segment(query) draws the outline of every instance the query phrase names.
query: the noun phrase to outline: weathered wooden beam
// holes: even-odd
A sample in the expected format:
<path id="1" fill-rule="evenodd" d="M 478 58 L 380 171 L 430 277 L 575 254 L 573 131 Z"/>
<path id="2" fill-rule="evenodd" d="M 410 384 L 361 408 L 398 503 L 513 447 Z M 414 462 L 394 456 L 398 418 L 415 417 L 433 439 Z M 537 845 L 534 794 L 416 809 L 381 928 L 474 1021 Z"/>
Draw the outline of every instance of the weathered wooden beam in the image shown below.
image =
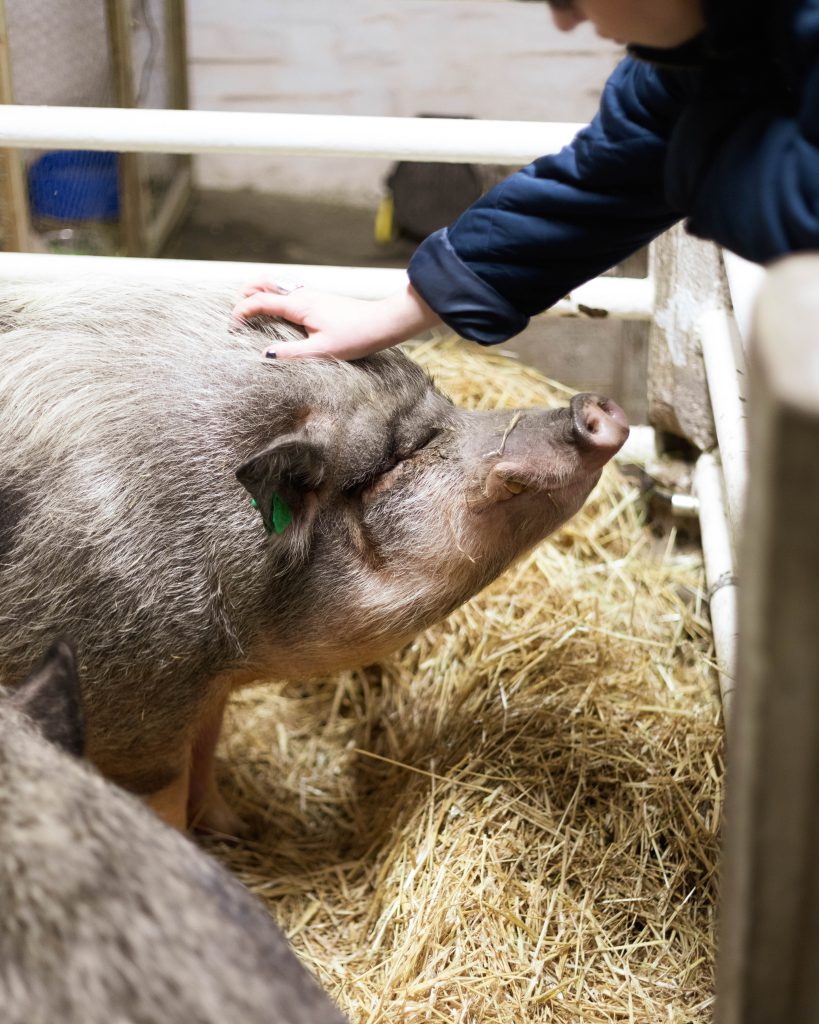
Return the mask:
<path id="1" fill-rule="evenodd" d="M 190 207 L 193 191 L 193 173 L 192 158 L 188 153 L 174 156 L 172 179 L 145 229 L 146 255 L 154 258 L 159 254 L 167 240 Z M 169 109 L 187 109 L 189 104 L 187 57 L 187 33 L 185 0 L 165 0 L 164 15 L 165 67 L 167 71 L 166 104 Z"/>
<path id="2" fill-rule="evenodd" d="M 655 316 L 649 339 L 648 386 L 649 421 L 657 429 L 683 437 L 703 451 L 709 450 L 717 443 L 697 328 L 703 314 L 715 309 L 731 309 L 720 251 L 715 245 L 697 240 L 677 226 L 656 240 L 651 246 L 651 271 L 656 283 Z"/>
<path id="3" fill-rule="evenodd" d="M 187 29 L 185 0 L 166 0 L 165 9 L 166 41 L 166 64 L 168 76 L 168 106 L 172 109 L 187 109 L 189 105 L 189 93 L 187 55 Z"/>
<path id="4" fill-rule="evenodd" d="M 142 179 L 140 153 L 119 153 L 120 230 L 123 249 L 126 256 L 144 256 L 146 252 L 145 225 L 148 204 Z M 131 15 L 127 0 L 106 0 L 105 6 L 113 75 L 113 83 L 117 106 L 121 108 L 133 108 L 136 104 L 131 33 Z"/>
<path id="5" fill-rule="evenodd" d="M 819 1020 L 819 256 L 807 255 L 786 260 L 771 271 L 760 293 L 749 355 L 749 403 L 750 467 L 744 536 L 740 553 L 740 637 L 733 734 L 729 750 L 727 829 L 724 863 L 717 1015 L 718 1024 L 813 1024 Z"/>
<path id="6" fill-rule="evenodd" d="M 10 149 L 0 150 L 0 247 L 8 251 L 24 251 L 28 250 L 29 228 L 29 210 L 25 175 L 21 156 L 17 151 Z M 10 104 L 14 103 L 10 50 L 5 9 L 5 0 L 0 0 L 0 104 Z"/>

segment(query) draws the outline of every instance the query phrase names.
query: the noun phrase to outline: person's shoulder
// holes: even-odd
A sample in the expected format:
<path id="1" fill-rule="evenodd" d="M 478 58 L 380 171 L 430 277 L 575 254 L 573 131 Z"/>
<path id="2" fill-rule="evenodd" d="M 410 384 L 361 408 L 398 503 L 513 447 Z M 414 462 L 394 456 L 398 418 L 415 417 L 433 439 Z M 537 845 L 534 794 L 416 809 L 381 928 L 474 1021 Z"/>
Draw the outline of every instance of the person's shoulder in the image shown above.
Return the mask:
<path id="1" fill-rule="evenodd" d="M 661 65 L 630 52 L 616 67 L 607 81 L 602 106 L 621 111 L 624 117 L 628 119 L 672 115 L 688 102 L 699 87 L 699 70 L 686 65 Z"/>

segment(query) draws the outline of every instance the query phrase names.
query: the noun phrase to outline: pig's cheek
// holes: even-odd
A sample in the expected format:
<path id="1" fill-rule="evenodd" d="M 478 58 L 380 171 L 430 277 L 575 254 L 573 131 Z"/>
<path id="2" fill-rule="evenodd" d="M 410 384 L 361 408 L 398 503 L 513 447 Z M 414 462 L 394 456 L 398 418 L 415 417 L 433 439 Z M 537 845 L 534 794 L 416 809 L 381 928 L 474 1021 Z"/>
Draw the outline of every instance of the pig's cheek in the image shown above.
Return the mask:
<path id="1" fill-rule="evenodd" d="M 381 547 L 375 539 L 366 522 L 362 517 L 360 508 L 350 506 L 344 512 L 341 522 L 341 527 L 344 531 L 348 547 L 352 550 L 352 554 L 356 563 L 371 571 L 378 571 L 383 565 L 384 560 Z"/>
<path id="2" fill-rule="evenodd" d="M 426 488 L 421 501 L 407 501 L 400 510 L 403 541 L 415 560 L 424 566 L 423 574 L 435 577 L 443 571 L 439 584 L 454 583 L 465 567 L 469 576 L 474 566 L 485 559 L 487 543 L 485 532 L 476 525 L 478 518 L 468 508 L 468 494 L 461 477 L 441 475 L 434 479 L 425 481 Z"/>

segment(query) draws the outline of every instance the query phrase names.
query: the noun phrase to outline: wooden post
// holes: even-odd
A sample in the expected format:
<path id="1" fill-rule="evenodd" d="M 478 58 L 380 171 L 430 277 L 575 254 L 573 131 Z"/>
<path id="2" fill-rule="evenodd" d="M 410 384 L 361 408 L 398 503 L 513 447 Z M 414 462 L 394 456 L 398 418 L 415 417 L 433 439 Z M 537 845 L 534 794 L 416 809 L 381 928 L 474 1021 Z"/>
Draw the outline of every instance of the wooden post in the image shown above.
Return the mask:
<path id="1" fill-rule="evenodd" d="M 167 239 L 190 206 L 193 188 L 192 159 L 190 155 L 178 155 L 175 159 L 172 180 L 151 222 L 146 226 L 146 255 L 153 257 L 159 253 Z M 168 76 L 167 105 L 169 109 L 187 109 L 189 104 L 187 65 L 187 36 L 184 0 L 165 0 L 165 64 Z"/>
<path id="2" fill-rule="evenodd" d="M 146 251 L 146 246 L 144 229 L 147 206 L 142 184 L 140 169 L 140 153 L 121 153 L 119 157 L 120 209 L 120 227 L 122 246 L 126 256 L 144 256 Z M 128 0 L 106 0 L 106 12 L 113 76 L 113 83 L 117 106 L 128 108 L 135 107 L 134 75 Z"/>
<path id="3" fill-rule="evenodd" d="M 0 150 L 0 247 L 8 251 L 26 252 L 29 247 L 29 212 L 27 190 L 22 160 L 19 152 L 12 149 Z M 11 59 L 4 0 L 0 0 L 0 103 L 9 104 L 14 102 L 11 68 Z"/>
<path id="4" fill-rule="evenodd" d="M 720 252 L 716 245 L 700 241 L 687 234 L 681 226 L 676 226 L 655 241 L 651 247 L 651 269 L 656 285 L 655 314 L 649 337 L 648 378 L 649 421 L 655 428 L 686 438 L 703 452 L 717 444 L 697 327 L 703 314 L 710 310 L 731 308 Z"/>
<path id="5" fill-rule="evenodd" d="M 166 0 L 166 30 L 167 42 L 166 65 L 168 69 L 168 106 L 172 109 L 187 109 L 189 105 L 189 95 L 187 65 L 187 38 L 185 0 Z"/>
<path id="6" fill-rule="evenodd" d="M 750 388 L 748 408 L 750 459 L 746 522 L 740 560 L 740 637 L 733 737 L 729 751 L 727 830 L 724 860 L 717 1012 L 717 1024 L 813 1024 L 819 1020 L 819 256 L 807 255 L 788 259 L 770 272 L 760 295 L 749 357 Z"/>

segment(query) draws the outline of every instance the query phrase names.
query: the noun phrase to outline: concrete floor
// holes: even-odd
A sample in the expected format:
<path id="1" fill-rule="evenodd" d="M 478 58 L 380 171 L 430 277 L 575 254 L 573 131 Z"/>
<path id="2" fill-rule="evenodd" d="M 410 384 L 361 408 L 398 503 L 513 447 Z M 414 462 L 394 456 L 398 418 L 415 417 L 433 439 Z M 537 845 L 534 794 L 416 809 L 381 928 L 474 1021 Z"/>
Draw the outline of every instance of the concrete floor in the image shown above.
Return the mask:
<path id="1" fill-rule="evenodd" d="M 413 243 L 402 239 L 382 246 L 373 239 L 374 210 L 338 204 L 318 199 L 309 201 L 247 190 L 234 192 L 198 190 L 188 214 L 169 241 L 161 255 L 173 258 L 405 268 L 414 249 Z M 535 319 L 524 332 L 501 347 L 550 376 L 572 387 L 608 394 L 623 406 L 633 423 L 646 421 L 647 325 L 604 320 Z"/>

